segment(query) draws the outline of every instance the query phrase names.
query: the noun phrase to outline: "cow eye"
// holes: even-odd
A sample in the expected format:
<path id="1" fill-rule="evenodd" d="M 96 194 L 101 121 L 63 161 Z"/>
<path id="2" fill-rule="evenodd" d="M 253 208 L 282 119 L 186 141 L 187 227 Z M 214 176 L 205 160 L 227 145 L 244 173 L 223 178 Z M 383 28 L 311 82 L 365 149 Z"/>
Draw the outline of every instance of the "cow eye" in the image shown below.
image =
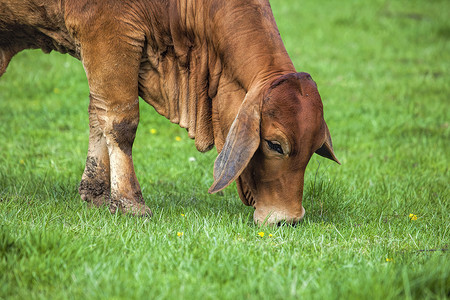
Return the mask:
<path id="1" fill-rule="evenodd" d="M 284 154 L 283 150 L 281 146 L 278 142 L 274 141 L 273 142 L 268 140 L 266 140 L 268 147 L 273 151 L 275 151 L 279 153 L 280 154 Z"/>

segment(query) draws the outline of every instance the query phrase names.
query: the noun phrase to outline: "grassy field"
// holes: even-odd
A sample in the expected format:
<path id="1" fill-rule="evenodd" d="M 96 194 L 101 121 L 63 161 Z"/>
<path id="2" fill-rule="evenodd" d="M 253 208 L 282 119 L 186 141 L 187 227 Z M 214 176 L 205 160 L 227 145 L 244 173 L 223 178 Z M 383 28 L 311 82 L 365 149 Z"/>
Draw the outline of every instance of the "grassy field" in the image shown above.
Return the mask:
<path id="1" fill-rule="evenodd" d="M 304 202 L 306 213 L 304 221 L 296 227 L 256 227 L 252 221 L 253 209 L 242 205 L 233 186 L 218 195 L 208 195 L 216 152 L 198 153 L 185 131 L 156 114 L 151 107 L 142 103 L 140 124 L 133 152 L 136 169 L 146 202 L 155 214 L 151 220 L 111 214 L 107 209 L 90 209 L 78 198 L 77 187 L 84 168 L 88 139 L 88 89 L 81 63 L 70 57 L 58 54 L 45 55 L 40 51 L 25 51 L 14 57 L 0 84 L 0 299 L 305 299 L 445 299 L 450 297 L 449 217 L 450 89 L 450 1 L 313 1 L 286 0 L 271 2 L 283 40 L 298 70 L 311 73 L 321 92 L 327 121 L 341 166 L 314 155 L 306 172 Z"/>

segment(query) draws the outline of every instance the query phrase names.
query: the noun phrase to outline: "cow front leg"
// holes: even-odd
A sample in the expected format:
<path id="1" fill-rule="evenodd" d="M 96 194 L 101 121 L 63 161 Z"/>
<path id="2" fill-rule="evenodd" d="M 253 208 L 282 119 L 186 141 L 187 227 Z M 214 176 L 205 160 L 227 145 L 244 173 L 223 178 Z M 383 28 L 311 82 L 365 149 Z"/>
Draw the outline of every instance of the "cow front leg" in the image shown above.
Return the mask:
<path id="1" fill-rule="evenodd" d="M 110 194 L 103 198 L 109 205 L 110 210 L 113 214 L 118 210 L 124 213 L 140 216 L 151 216 L 151 211 L 145 204 L 135 172 L 132 157 L 132 148 L 139 120 L 138 82 L 140 61 L 144 44 L 144 38 L 140 39 L 134 27 L 130 28 L 114 19 L 107 31 L 102 25 L 98 30 L 85 27 L 79 33 L 82 60 L 88 80 L 90 92 L 90 119 L 91 129 L 88 159 L 80 190 L 85 191 L 83 182 L 88 183 L 92 190 L 98 189 L 105 196 L 105 188 L 109 186 Z M 96 198 L 95 192 L 90 192 L 90 197 Z M 102 171 L 102 165 L 108 166 Z M 91 27 L 97 24 L 91 19 L 93 23 Z M 105 19 L 111 16 L 104 15 Z"/>
<path id="2" fill-rule="evenodd" d="M 138 99 L 134 99 L 133 103 L 127 103 L 126 105 L 112 109 L 105 118 L 105 124 L 104 133 L 108 150 L 110 162 L 110 174 L 111 194 L 110 209 L 113 213 L 118 209 L 123 212 L 141 216 L 152 216 L 151 210 L 145 204 L 140 187 L 135 172 L 132 157 L 132 146 L 134 141 L 139 120 L 139 108 Z"/>
<path id="3" fill-rule="evenodd" d="M 110 164 L 108 151 L 105 137 L 98 121 L 97 111 L 91 98 L 89 109 L 89 125 L 90 129 L 89 140 L 89 145 L 85 168 L 79 187 L 79 193 L 82 199 L 98 207 L 105 205 L 110 206 Z"/>

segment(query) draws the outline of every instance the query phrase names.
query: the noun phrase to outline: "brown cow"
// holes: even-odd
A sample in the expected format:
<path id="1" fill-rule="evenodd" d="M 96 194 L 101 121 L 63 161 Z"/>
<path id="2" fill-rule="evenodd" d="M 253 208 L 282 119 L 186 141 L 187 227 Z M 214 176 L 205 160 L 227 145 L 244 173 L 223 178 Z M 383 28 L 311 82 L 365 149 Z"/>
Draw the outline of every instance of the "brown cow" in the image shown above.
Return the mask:
<path id="1" fill-rule="evenodd" d="M 333 152 L 330 134 L 323 117 L 322 103 L 316 85 L 308 74 L 296 72 L 282 42 L 267 0 L 61 0 L 0 0 L 0 75 L 4 73 L 11 58 L 22 49 L 41 48 L 45 53 L 54 50 L 71 55 L 81 60 L 86 71 L 90 92 L 89 119 L 90 127 L 89 146 L 85 170 L 79 188 L 81 198 L 96 205 L 108 204 L 111 212 L 120 211 L 137 215 L 151 215 L 151 211 L 145 204 L 132 162 L 132 147 L 139 119 L 139 96 L 172 122 L 186 128 L 190 138 L 195 138 L 196 148 L 204 153 L 215 145 L 219 153 L 214 166 L 214 182 L 208 192 L 216 193 L 236 180 L 239 195 L 244 204 L 255 207 L 254 219 L 256 223 L 296 222 L 304 216 L 302 202 L 304 171 L 313 152 L 338 162 Z"/>

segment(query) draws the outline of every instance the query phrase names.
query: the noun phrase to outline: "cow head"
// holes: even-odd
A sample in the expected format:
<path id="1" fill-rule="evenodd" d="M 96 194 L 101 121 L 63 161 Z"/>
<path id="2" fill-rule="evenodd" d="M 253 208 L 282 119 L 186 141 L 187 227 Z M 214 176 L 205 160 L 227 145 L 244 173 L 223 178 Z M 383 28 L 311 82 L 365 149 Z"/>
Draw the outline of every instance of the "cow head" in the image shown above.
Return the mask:
<path id="1" fill-rule="evenodd" d="M 333 151 L 330 133 L 323 117 L 323 109 L 322 102 L 315 83 L 308 73 L 294 73 L 282 76 L 273 82 L 267 90 L 253 89 L 248 92 L 229 131 L 223 148 L 216 160 L 214 168 L 214 182 L 209 191 L 211 193 L 217 192 L 236 180 L 239 195 L 244 204 L 255 207 L 254 220 L 256 224 L 275 224 L 281 221 L 296 223 L 304 216 L 305 211 L 302 205 L 304 174 L 307 165 L 314 152 L 339 163 Z"/>

